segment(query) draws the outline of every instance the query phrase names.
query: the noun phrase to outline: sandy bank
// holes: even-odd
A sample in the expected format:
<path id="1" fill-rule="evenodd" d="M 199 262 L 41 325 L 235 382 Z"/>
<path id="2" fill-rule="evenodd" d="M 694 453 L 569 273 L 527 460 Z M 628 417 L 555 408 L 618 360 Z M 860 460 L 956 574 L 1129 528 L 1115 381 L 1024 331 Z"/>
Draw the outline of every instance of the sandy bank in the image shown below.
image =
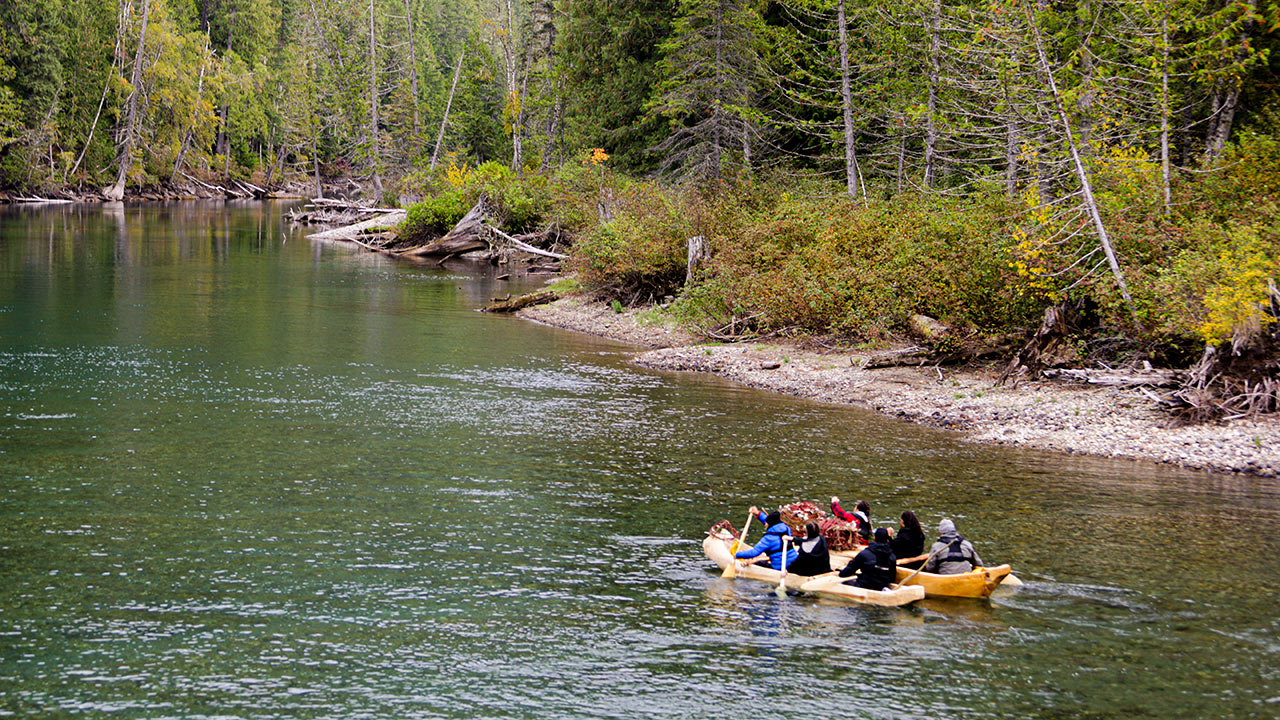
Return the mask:
<path id="1" fill-rule="evenodd" d="M 634 357 L 635 364 L 659 370 L 708 372 L 757 388 L 825 402 L 859 405 L 901 419 L 955 430 L 968 439 L 1074 453 L 1147 460 L 1197 468 L 1280 477 L 1280 418 L 1176 428 L 1139 390 L 1044 381 L 1022 383 L 1016 388 L 994 386 L 996 370 L 915 368 L 859 369 L 864 354 L 846 351 L 817 351 L 778 341 L 731 344 L 699 344 L 700 340 L 670 325 L 652 321 L 651 314 L 634 311 L 618 313 L 602 303 L 587 303 L 578 298 L 566 298 L 551 304 L 521 310 L 521 316 L 553 326 L 584 332 L 653 348 Z"/>

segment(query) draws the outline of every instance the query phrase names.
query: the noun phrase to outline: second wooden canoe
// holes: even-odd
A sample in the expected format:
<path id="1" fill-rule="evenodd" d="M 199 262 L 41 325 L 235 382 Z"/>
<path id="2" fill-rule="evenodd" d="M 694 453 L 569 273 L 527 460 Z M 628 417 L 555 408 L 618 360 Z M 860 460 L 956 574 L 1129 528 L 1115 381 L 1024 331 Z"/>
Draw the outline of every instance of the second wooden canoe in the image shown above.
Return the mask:
<path id="1" fill-rule="evenodd" d="M 919 585 L 925 589 L 927 597 L 989 598 L 992 593 L 1011 573 L 1011 566 L 1006 564 L 990 568 L 978 567 L 966 573 L 946 575 L 924 572 L 917 573 L 907 584 L 911 586 Z M 834 552 L 830 554 L 832 568 L 843 567 L 852 559 L 852 553 Z M 900 566 L 897 570 L 896 580 L 900 583 L 915 571 Z"/>

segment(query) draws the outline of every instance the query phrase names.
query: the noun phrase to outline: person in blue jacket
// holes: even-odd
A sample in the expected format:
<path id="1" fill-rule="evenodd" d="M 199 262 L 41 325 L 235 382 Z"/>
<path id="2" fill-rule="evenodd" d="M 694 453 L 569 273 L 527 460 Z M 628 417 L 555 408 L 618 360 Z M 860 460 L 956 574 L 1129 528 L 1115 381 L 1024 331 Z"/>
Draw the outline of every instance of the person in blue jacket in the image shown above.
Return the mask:
<path id="1" fill-rule="evenodd" d="M 791 535 L 790 528 L 781 520 L 780 513 L 776 510 L 767 514 L 752 505 L 751 512 L 758 515 L 760 520 L 766 529 L 763 537 L 753 547 L 738 551 L 735 556 L 737 559 L 748 560 L 767 553 L 769 558 L 771 567 L 776 570 L 781 570 L 783 566 L 782 549 L 782 537 Z M 788 565 L 795 560 L 797 554 L 794 548 L 789 546 L 785 563 Z"/>

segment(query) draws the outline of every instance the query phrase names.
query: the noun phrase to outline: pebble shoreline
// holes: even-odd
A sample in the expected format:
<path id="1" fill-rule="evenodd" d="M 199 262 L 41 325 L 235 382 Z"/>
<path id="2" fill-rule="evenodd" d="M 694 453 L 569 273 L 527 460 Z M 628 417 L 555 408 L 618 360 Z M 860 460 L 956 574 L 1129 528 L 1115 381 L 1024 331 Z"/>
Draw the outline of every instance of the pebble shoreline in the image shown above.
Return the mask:
<path id="1" fill-rule="evenodd" d="M 1016 388 L 995 386 L 995 369 L 914 368 L 860 369 L 863 352 L 814 350 L 781 340 L 711 345 L 673 326 L 652 322 L 652 315 L 633 310 L 617 313 L 607 305 L 569 296 L 550 304 L 526 308 L 517 314 L 537 322 L 649 347 L 632 359 L 637 365 L 657 370 L 707 372 L 756 388 L 824 402 L 859 406 L 908 421 L 950 429 L 973 441 L 1014 445 L 1070 453 L 1153 461 L 1191 468 L 1280 478 L 1280 416 L 1196 426 L 1176 426 L 1137 389 L 1047 381 L 1021 382 Z"/>

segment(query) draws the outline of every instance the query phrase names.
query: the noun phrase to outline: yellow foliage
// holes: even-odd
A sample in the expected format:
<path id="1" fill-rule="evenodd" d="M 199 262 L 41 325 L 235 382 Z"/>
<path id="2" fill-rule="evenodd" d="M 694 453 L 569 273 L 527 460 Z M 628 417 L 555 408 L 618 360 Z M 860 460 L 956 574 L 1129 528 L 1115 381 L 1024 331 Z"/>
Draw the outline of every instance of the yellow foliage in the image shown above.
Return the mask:
<path id="1" fill-rule="evenodd" d="M 465 162 L 460 166 L 452 159 L 445 171 L 444 180 L 452 189 L 457 190 L 463 188 L 474 174 L 474 170 Z"/>
<path id="2" fill-rule="evenodd" d="M 1207 314 L 1206 320 L 1197 330 L 1207 342 L 1215 343 L 1228 340 L 1238 333 L 1253 333 L 1278 319 L 1269 313 L 1269 296 L 1268 287 L 1277 274 L 1277 265 L 1256 240 L 1225 249 L 1219 255 L 1221 267 L 1229 269 L 1220 280 L 1206 291 L 1204 303 Z"/>
<path id="3" fill-rule="evenodd" d="M 592 148 L 587 158 L 583 160 L 583 164 L 586 165 L 598 166 L 608 161 L 610 157 L 602 148 Z"/>

